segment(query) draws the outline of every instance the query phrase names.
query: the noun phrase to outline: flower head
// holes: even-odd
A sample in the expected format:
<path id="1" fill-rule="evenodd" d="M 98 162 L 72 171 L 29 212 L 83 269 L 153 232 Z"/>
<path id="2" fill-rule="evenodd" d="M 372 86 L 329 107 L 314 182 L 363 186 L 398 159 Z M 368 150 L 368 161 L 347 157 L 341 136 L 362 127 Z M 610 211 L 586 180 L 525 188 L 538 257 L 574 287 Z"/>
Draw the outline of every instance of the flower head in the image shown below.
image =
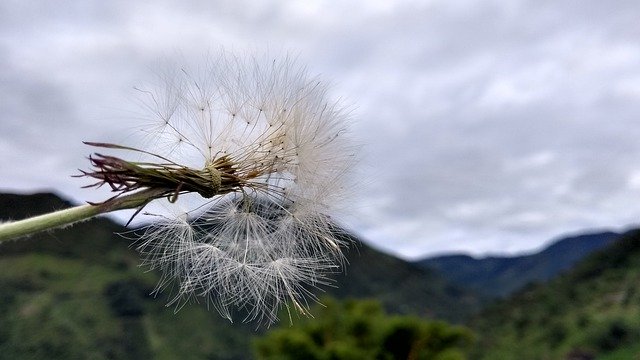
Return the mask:
<path id="1" fill-rule="evenodd" d="M 306 314 L 309 300 L 315 300 L 313 288 L 331 283 L 327 275 L 336 272 L 343 261 L 341 250 L 345 243 L 330 216 L 333 204 L 343 196 L 346 177 L 353 161 L 353 149 L 345 133 L 346 114 L 339 104 L 326 98 L 326 86 L 290 59 L 279 61 L 261 61 L 255 58 L 244 59 L 227 55 L 220 58 L 198 74 L 183 70 L 165 79 L 165 88 L 143 92 L 149 96 L 148 107 L 152 112 L 151 126 L 145 129 L 145 140 L 143 149 L 104 144 L 89 143 L 98 146 L 135 151 L 146 159 L 134 162 L 99 154 L 90 157 L 95 170 L 82 173 L 97 180 L 96 186 L 107 184 L 119 195 L 144 191 L 150 192 L 149 200 L 165 201 L 168 211 L 154 214 L 156 221 L 142 229 L 137 243 L 145 264 L 162 272 L 157 291 L 177 282 L 177 290 L 172 303 L 179 306 L 189 300 L 204 299 L 230 321 L 236 312 L 242 313 L 245 320 L 275 321 L 282 306 Z"/>

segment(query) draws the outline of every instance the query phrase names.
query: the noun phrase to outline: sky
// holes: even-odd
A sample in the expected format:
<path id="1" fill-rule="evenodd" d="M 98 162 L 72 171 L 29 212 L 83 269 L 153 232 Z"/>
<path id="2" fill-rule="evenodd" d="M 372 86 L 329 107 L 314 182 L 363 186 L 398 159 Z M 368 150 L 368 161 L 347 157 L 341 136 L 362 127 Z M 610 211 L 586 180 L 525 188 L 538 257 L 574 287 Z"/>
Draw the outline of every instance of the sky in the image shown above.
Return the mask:
<path id="1" fill-rule="evenodd" d="M 562 235 L 604 229 L 622 230 L 640 223 L 640 21 L 640 1 L 450 0 L 412 1 L 247 1 L 239 0 L 217 1 L 41 1 L 7 0 L 0 4 L 0 192 L 53 191 L 77 203 L 103 200 L 109 193 L 80 188 L 87 182 L 70 176 L 88 165 L 86 156 L 92 151 L 81 143 L 86 140 L 120 143 L 141 118 L 134 87 L 149 79 L 160 62 L 179 58 L 200 59 L 223 48 L 232 51 L 295 55 L 309 70 L 331 84 L 331 95 L 344 101 L 351 110 L 351 134 L 361 146 L 356 185 L 345 223 L 374 247 L 408 259 L 454 252 L 476 255 L 530 253 Z"/>

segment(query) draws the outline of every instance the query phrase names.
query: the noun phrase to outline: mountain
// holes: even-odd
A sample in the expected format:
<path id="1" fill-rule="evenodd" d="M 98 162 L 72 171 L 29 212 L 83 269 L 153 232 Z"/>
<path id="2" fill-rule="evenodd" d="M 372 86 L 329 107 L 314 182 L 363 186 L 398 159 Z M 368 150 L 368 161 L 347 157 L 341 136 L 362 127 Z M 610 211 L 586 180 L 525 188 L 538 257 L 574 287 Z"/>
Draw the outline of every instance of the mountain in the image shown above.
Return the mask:
<path id="1" fill-rule="evenodd" d="M 81 358 L 232 359 L 250 358 L 251 338 L 256 335 L 254 325 L 231 324 L 213 311 L 208 311 L 205 304 L 186 305 L 176 313 L 165 305 L 169 300 L 163 292 L 157 299 L 150 296 L 159 278 L 158 274 L 138 268 L 139 256 L 129 247 L 130 242 L 117 234 L 127 229 L 105 218 L 96 218 L 67 228 L 38 234 L 28 238 L 0 244 L 0 337 L 0 353 L 7 358 L 61 358 L 68 359 Z M 375 251 L 353 237 L 354 244 L 347 254 L 348 266 L 345 273 L 337 278 L 337 287 L 325 289 L 327 294 L 338 297 L 371 298 L 380 300 L 387 310 L 398 313 L 415 313 L 459 322 L 480 308 L 481 301 L 476 295 L 453 286 L 434 272 Z M 64 208 L 72 205 L 53 194 L 28 195 L 0 194 L 0 219 L 17 219 Z"/>
<path id="2" fill-rule="evenodd" d="M 634 359 L 640 358 L 640 230 L 633 230 L 624 234 L 611 246 L 588 256 L 577 264 L 574 268 L 545 284 L 531 285 L 509 298 L 492 305 L 473 320 L 470 326 L 480 335 L 475 358 L 482 359 Z"/>
<path id="3" fill-rule="evenodd" d="M 477 259 L 466 255 L 450 255 L 424 259 L 416 262 L 416 264 L 426 269 L 434 269 L 438 271 L 447 279 L 457 285 L 475 290 L 489 297 L 504 297 L 522 288 L 529 283 L 534 282 L 546 281 L 563 272 L 573 267 L 577 262 L 593 252 L 607 247 L 619 237 L 620 233 L 610 232 L 594 233 L 562 238 L 540 252 L 529 255 L 510 257 L 489 257 Z"/>
<path id="4" fill-rule="evenodd" d="M 414 314 L 460 323 L 480 309 L 485 299 L 474 292 L 452 284 L 445 279 L 437 272 L 430 269 L 423 269 L 416 265 L 386 254 L 381 253 L 365 245 L 354 238 L 353 241 L 355 245 L 347 254 L 348 265 L 345 269 L 345 273 L 337 278 L 337 287 L 328 289 L 328 294 L 340 298 L 372 298 L 381 301 L 386 310 L 393 313 Z"/>

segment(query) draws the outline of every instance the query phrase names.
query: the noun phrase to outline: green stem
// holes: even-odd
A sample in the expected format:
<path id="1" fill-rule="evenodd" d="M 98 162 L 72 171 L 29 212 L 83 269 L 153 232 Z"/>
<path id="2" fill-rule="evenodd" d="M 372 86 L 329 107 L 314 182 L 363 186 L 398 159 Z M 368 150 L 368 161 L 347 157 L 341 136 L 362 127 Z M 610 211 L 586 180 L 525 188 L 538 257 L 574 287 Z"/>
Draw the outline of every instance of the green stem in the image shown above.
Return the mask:
<path id="1" fill-rule="evenodd" d="M 41 231 L 49 230 L 74 224 L 74 223 L 89 219 L 98 215 L 118 210 L 138 208 L 144 206 L 158 194 L 159 190 L 145 190 L 132 194 L 114 198 L 102 203 L 93 205 L 89 204 L 82 205 L 58 211 L 21 220 L 4 223 L 0 223 L 0 243 L 13 239 L 34 234 Z"/>

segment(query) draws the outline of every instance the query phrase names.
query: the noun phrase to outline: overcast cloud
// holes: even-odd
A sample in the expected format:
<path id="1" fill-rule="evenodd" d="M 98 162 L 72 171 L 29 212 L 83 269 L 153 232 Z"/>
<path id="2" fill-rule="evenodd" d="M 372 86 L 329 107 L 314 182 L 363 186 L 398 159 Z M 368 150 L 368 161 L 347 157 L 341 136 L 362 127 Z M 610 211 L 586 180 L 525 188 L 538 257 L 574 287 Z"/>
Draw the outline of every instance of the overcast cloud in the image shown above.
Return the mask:
<path id="1" fill-rule="evenodd" d="M 364 146 L 358 172 L 363 180 L 354 196 L 349 225 L 377 247 L 410 258 L 451 251 L 463 251 L 475 254 L 529 251 L 562 234 L 606 227 L 618 229 L 639 223 L 640 208 L 640 4 L 636 1 L 451 1 L 247 1 L 12 1 L 0 2 L 0 190 L 18 192 L 53 190 L 78 202 L 103 199 L 106 193 L 78 189 L 85 182 L 68 177 L 78 168 L 87 168 L 85 140 L 121 142 L 138 123 L 140 109 L 135 106 L 133 87 L 150 79 L 160 60 L 175 57 L 198 59 L 223 47 L 235 51 L 268 51 L 272 54 L 293 52 L 315 73 L 334 84 L 331 94 L 353 104 L 353 133 Z"/>

